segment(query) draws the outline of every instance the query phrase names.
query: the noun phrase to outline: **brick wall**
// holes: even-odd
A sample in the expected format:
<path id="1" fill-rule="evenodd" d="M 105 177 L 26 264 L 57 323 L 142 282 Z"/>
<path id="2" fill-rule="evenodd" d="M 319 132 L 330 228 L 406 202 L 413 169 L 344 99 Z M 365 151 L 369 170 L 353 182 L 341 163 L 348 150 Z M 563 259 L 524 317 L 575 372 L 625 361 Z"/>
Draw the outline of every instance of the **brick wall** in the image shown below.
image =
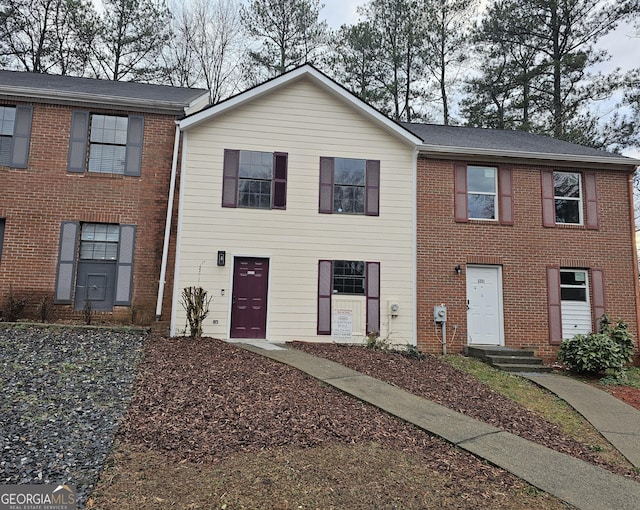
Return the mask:
<path id="1" fill-rule="evenodd" d="M 433 306 L 442 303 L 448 306 L 447 336 L 449 352 L 462 352 L 467 342 L 466 264 L 485 264 L 502 266 L 505 345 L 513 347 L 534 347 L 547 362 L 555 359 L 557 347 L 549 345 L 546 270 L 547 266 L 579 268 L 599 268 L 604 271 L 606 311 L 613 318 L 621 317 L 628 322 L 637 339 L 637 316 L 634 266 L 637 260 L 631 238 L 628 174 L 618 171 L 598 171 L 597 178 L 599 229 L 593 230 L 572 226 L 546 228 L 542 226 L 541 167 L 513 164 L 514 226 L 483 222 L 456 223 L 454 217 L 454 162 L 421 158 L 418 162 L 418 240 L 418 346 L 422 351 L 436 353 L 442 352 L 439 330 L 434 329 Z M 457 275 L 453 267 L 460 264 L 463 274 Z"/>
<path id="2" fill-rule="evenodd" d="M 135 177 L 89 173 L 75 174 L 66 172 L 72 107 L 34 103 L 31 140 L 28 168 L 21 170 L 0 166 L 0 217 L 6 218 L 5 240 L 0 269 L 0 309 L 6 305 L 10 285 L 15 296 L 29 298 L 28 317 L 37 318 L 37 306 L 46 295 L 54 295 L 61 221 L 69 221 L 132 224 L 137 226 L 131 307 L 115 307 L 113 312 L 95 312 L 95 322 L 110 321 L 148 325 L 154 321 L 175 130 L 175 116 L 144 113 L 144 141 L 141 176 Z M 82 319 L 82 312 L 73 312 L 71 306 L 55 305 L 52 319 Z M 170 283 L 165 290 L 164 314 L 169 317 L 171 289 Z M 132 112 L 103 112 L 124 115 Z M 104 113 L 99 109 L 91 109 L 92 113 Z"/>

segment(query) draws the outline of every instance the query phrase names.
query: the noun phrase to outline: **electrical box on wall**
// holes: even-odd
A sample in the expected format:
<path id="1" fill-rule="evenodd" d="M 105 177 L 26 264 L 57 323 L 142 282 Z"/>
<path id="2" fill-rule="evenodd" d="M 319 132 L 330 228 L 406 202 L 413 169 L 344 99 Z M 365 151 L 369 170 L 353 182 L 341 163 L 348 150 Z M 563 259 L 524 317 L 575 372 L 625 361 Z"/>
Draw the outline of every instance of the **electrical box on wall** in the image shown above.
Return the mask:
<path id="1" fill-rule="evenodd" d="M 434 306 L 434 322 L 438 323 L 442 323 L 446 322 L 447 318 L 447 310 L 446 305 L 442 304 Z"/>
<path id="2" fill-rule="evenodd" d="M 389 314 L 393 317 L 397 316 L 399 311 L 399 305 L 395 302 L 390 302 L 389 305 Z"/>

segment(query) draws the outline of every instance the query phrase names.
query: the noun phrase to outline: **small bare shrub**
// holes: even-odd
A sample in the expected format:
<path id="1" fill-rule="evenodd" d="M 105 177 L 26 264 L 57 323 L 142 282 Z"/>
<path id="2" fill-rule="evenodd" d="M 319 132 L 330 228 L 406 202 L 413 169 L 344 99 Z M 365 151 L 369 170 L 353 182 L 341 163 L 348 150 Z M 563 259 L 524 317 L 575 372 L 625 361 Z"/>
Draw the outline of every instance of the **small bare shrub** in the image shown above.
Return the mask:
<path id="1" fill-rule="evenodd" d="M 6 321 L 11 322 L 15 322 L 20 319 L 23 318 L 23 314 L 28 302 L 27 298 L 23 297 L 18 297 L 13 294 L 12 286 L 10 284 L 9 289 L 9 294 L 4 312 L 4 317 Z"/>
<path id="2" fill-rule="evenodd" d="M 181 304 L 186 312 L 186 317 L 190 332 L 190 337 L 199 339 L 202 335 L 202 325 L 209 312 L 209 307 L 212 297 L 209 297 L 207 291 L 200 287 L 191 286 L 183 289 L 181 299 Z"/>
<path id="3" fill-rule="evenodd" d="M 83 318 L 86 325 L 90 325 L 92 320 L 92 303 L 88 298 L 85 302 L 82 312 Z"/>
<path id="4" fill-rule="evenodd" d="M 44 323 L 49 322 L 52 314 L 53 308 L 53 298 L 51 294 L 45 294 L 39 302 L 37 310 L 40 322 Z"/>

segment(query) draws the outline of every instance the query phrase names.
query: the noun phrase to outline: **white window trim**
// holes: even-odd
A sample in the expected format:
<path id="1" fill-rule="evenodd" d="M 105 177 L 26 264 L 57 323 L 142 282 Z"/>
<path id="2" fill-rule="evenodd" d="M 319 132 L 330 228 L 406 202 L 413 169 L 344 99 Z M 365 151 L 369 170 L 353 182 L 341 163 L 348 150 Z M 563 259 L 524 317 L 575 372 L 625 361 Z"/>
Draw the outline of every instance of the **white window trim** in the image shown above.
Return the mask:
<path id="1" fill-rule="evenodd" d="M 467 183 L 467 211 L 468 219 L 475 221 L 498 222 L 500 217 L 499 214 L 498 185 L 498 168 L 496 167 L 473 165 L 467 165 L 467 180 L 469 168 L 489 168 L 494 170 L 494 176 L 495 192 L 489 192 L 471 191 Z M 494 218 L 485 218 L 473 217 L 469 215 L 468 206 L 469 195 L 486 195 L 494 197 Z"/>
<path id="2" fill-rule="evenodd" d="M 557 225 L 575 225 L 584 226 L 583 198 L 583 183 L 582 174 L 579 172 L 553 171 L 553 172 L 553 177 L 557 174 L 571 175 L 575 175 L 578 177 L 579 191 L 579 197 L 573 197 L 557 196 L 555 193 L 555 177 L 554 180 L 553 190 L 554 192 L 554 220 Z M 570 200 L 578 202 L 578 206 L 579 222 L 577 223 L 557 222 L 557 217 L 555 214 L 555 200 Z"/>

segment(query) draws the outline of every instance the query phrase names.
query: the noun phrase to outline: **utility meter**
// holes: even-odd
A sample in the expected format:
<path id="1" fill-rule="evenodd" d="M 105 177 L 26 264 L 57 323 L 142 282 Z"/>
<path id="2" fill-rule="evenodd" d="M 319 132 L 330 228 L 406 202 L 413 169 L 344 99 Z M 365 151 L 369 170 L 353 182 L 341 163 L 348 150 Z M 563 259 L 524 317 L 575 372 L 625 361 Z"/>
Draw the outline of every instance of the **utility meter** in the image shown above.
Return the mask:
<path id="1" fill-rule="evenodd" d="M 438 323 L 442 323 L 446 322 L 447 318 L 447 309 L 445 305 L 441 304 L 442 305 L 438 305 L 434 306 L 434 322 Z"/>

